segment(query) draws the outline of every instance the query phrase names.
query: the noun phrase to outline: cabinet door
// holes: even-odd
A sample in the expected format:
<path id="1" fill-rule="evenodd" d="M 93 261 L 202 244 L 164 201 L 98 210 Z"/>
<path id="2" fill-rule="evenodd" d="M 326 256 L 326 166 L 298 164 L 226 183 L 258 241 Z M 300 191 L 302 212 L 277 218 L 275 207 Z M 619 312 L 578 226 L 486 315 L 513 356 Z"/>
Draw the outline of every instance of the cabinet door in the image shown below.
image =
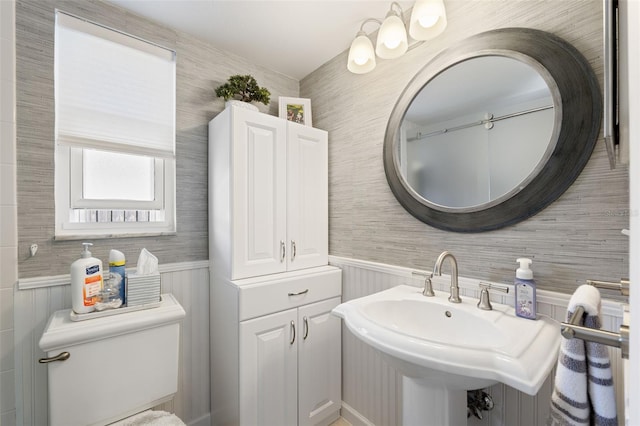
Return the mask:
<path id="1" fill-rule="evenodd" d="M 233 184 L 232 197 L 233 208 L 230 219 L 233 223 L 232 249 L 233 253 L 232 279 L 237 279 L 286 271 L 286 243 L 286 121 L 276 117 L 234 107 L 233 126 Z"/>
<path id="2" fill-rule="evenodd" d="M 288 262 L 288 270 L 295 270 L 327 264 L 328 257 L 328 137 L 325 131 L 287 121 L 288 129 L 287 155 L 288 167 L 287 198 L 287 208 Z"/>
<path id="3" fill-rule="evenodd" d="M 299 343 L 298 364 L 299 409 L 298 426 L 317 424 L 333 414 L 337 419 L 341 404 L 341 323 L 339 318 L 331 314 L 331 310 L 341 303 L 339 297 L 304 306 L 299 308 L 298 316 L 301 332 Z"/>
<path id="4" fill-rule="evenodd" d="M 240 323 L 240 357 L 239 361 L 240 371 L 239 408 L 241 425 L 296 425 L 297 415 L 297 345 L 300 334 L 296 324 L 297 310 L 293 309 Z M 218 344 L 225 345 L 224 341 Z"/>

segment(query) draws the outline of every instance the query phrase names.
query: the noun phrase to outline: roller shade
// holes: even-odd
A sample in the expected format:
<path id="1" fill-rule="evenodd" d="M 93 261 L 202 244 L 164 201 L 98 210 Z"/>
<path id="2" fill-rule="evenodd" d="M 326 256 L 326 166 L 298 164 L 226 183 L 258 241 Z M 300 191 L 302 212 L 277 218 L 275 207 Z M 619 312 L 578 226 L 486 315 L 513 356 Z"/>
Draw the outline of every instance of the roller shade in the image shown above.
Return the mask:
<path id="1" fill-rule="evenodd" d="M 58 11 L 56 15 L 55 54 L 56 138 L 58 144 L 80 147 L 93 148 L 156 157 L 175 158 L 175 52 L 139 39 Z"/>

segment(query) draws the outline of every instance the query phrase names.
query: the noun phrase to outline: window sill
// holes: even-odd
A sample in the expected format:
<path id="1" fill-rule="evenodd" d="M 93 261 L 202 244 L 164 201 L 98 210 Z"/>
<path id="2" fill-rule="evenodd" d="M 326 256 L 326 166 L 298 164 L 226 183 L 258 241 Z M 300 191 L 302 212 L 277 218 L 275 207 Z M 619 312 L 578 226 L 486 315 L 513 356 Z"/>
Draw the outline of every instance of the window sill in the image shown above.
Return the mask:
<path id="1" fill-rule="evenodd" d="M 116 232 L 105 234 L 70 234 L 54 235 L 54 241 L 66 241 L 94 239 L 102 239 L 125 238 L 151 237 L 166 236 L 173 236 L 177 235 L 177 231 L 168 231 L 164 232 L 145 232 L 141 233 L 121 232 Z"/>

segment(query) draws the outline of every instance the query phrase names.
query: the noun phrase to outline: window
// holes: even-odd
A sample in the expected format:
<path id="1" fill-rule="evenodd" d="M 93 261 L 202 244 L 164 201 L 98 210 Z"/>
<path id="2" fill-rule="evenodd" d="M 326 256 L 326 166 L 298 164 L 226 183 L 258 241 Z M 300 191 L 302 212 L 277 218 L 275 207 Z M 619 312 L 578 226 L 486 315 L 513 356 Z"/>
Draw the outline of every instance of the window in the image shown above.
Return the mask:
<path id="1" fill-rule="evenodd" d="M 175 232 L 175 52 L 57 10 L 55 32 L 55 134 L 56 138 L 55 193 L 56 239 L 89 236 L 159 234 Z"/>

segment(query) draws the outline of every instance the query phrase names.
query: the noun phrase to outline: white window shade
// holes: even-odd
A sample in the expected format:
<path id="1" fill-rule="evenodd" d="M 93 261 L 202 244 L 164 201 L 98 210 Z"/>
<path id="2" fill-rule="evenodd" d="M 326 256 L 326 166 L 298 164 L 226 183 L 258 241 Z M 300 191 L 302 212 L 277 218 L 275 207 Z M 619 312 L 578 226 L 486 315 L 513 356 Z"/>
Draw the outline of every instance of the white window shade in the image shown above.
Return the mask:
<path id="1" fill-rule="evenodd" d="M 56 112 L 57 143 L 65 145 L 91 148 L 158 157 L 175 158 L 175 55 L 172 51 L 59 12 L 56 15 Z"/>

